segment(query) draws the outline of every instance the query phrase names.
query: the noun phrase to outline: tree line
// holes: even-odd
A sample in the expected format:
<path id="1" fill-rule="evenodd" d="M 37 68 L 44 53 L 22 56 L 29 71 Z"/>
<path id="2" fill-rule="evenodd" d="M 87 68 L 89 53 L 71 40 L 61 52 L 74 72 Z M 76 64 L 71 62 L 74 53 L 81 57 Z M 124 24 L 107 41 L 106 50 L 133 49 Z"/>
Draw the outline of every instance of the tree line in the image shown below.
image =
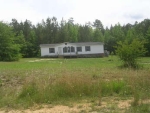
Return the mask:
<path id="1" fill-rule="evenodd" d="M 72 18 L 71 18 L 67 20 L 62 19 L 59 23 L 56 17 L 51 17 L 53 18 L 48 18 L 45 20 L 43 20 L 35 25 L 33 25 L 31 21 L 27 20 L 23 22 L 19 22 L 15 19 L 14 19 L 9 23 L 0 22 L 0 61 L 4 60 L 9 61 L 16 60 L 20 58 L 18 57 L 26 57 L 24 58 L 32 57 L 36 57 L 40 56 L 40 49 L 39 45 L 42 44 L 60 43 L 67 42 L 103 42 L 105 45 L 105 50 L 107 50 L 111 53 L 115 53 L 115 47 L 117 44 L 117 42 L 121 41 L 128 40 L 129 42 L 133 40 L 133 39 L 146 40 L 147 43 L 144 45 L 147 50 L 146 56 L 150 56 L 150 19 L 145 19 L 141 22 L 136 22 L 133 24 L 128 23 L 128 24 L 122 26 L 118 23 L 113 26 L 111 24 L 110 28 L 106 27 L 105 29 L 102 23 L 99 19 L 95 19 L 94 23 L 88 22 L 83 25 L 76 23 L 74 23 L 74 19 Z"/>

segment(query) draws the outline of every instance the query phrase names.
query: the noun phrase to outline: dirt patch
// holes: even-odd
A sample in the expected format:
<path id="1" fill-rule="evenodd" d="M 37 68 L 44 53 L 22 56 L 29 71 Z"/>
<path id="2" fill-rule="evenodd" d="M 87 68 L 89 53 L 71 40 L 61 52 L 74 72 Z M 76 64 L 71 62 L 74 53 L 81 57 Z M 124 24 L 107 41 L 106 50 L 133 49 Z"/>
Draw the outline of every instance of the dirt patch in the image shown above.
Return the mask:
<path id="1" fill-rule="evenodd" d="M 92 105 L 93 107 L 92 103 L 90 103 L 86 102 L 86 103 L 75 104 L 67 106 L 62 105 L 52 106 L 51 105 L 37 106 L 29 109 L 23 110 L 9 110 L 11 109 L 7 110 L 0 110 L 0 113 L 75 113 L 84 112 L 88 112 L 92 111 L 92 107 L 91 109 Z M 104 102 L 102 102 L 101 106 L 95 105 L 97 106 L 93 106 L 98 109 L 101 108 L 106 107 L 106 103 Z"/>
<path id="2" fill-rule="evenodd" d="M 7 111 L 7 110 L 4 111 L 0 111 L 0 113 L 66 113 L 71 112 L 72 113 L 76 113 L 80 112 L 80 109 L 79 109 L 75 107 L 71 108 L 67 106 L 57 105 L 59 106 L 55 106 L 51 108 L 47 107 L 42 108 L 37 110 L 32 109 L 22 110 L 11 110 Z"/>
<path id="3" fill-rule="evenodd" d="M 54 106 L 50 105 L 46 105 L 40 106 L 42 105 L 37 105 L 35 108 L 35 106 L 29 109 L 23 110 L 0 110 L 0 113 L 71 113 L 88 112 L 92 112 L 96 113 L 102 111 L 100 112 L 107 111 L 113 111 L 117 110 L 115 111 L 120 112 L 122 113 L 130 107 L 133 100 L 132 98 L 130 99 L 123 100 L 119 98 L 104 98 L 104 100 L 103 98 L 100 106 L 98 105 L 98 101 L 91 102 L 87 101 L 84 101 L 80 103 L 74 103 L 67 106 L 63 105 L 58 105 Z M 148 101 L 142 101 L 149 104 L 150 100 L 146 100 Z"/>
<path id="4" fill-rule="evenodd" d="M 49 61 L 53 60 L 57 60 L 55 59 L 40 59 L 36 60 L 32 60 L 27 62 L 35 62 L 46 61 L 51 60 Z"/>
<path id="5" fill-rule="evenodd" d="M 132 100 L 126 100 L 124 101 L 119 101 L 118 106 L 118 108 L 122 109 L 127 108 L 129 108 L 131 105 Z"/>
<path id="6" fill-rule="evenodd" d="M 31 110 L 26 110 L 25 113 L 62 113 L 75 112 L 75 113 L 80 112 L 78 110 L 74 108 L 70 108 L 67 106 L 57 105 L 59 106 L 55 106 L 52 108 L 48 108 L 48 107 L 40 109 L 41 110 L 33 110 L 35 111 Z"/>

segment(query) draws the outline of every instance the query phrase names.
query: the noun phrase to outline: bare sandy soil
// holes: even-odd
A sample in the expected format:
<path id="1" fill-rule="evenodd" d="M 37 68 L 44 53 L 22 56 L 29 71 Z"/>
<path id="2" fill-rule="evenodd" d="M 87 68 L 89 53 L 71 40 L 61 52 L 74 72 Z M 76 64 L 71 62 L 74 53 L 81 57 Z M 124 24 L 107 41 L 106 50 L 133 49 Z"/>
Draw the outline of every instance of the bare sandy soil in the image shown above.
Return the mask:
<path id="1" fill-rule="evenodd" d="M 34 107 L 27 109 L 20 110 L 6 109 L 0 109 L 0 113 L 90 113 L 106 113 L 115 112 L 124 113 L 130 107 L 132 102 L 133 102 L 133 98 L 127 99 L 114 98 L 106 97 L 107 98 L 103 98 L 101 102 L 101 105 L 97 105 L 99 104 L 99 101 L 88 101 L 86 100 L 79 103 L 74 103 L 70 104 L 70 102 L 67 106 L 63 105 L 55 105 L 57 106 L 51 105 L 35 105 Z M 142 102 L 143 103 L 150 103 L 150 100 L 146 100 L 142 101 L 140 99 L 139 104 Z"/>
<path id="2" fill-rule="evenodd" d="M 118 111 L 122 113 L 131 106 L 131 101 L 132 103 L 133 99 L 126 100 L 122 100 L 114 98 L 115 99 L 110 99 L 106 98 L 108 99 L 102 100 L 100 107 L 98 104 L 98 102 L 82 102 L 77 104 L 77 103 L 72 104 L 67 106 L 62 105 L 58 105 L 54 106 L 50 105 L 35 106 L 29 109 L 21 110 L 4 109 L 2 110 L 1 108 L 0 113 L 77 113 L 82 112 L 87 113 L 89 112 L 96 113 L 100 111 L 102 112 L 104 111 L 109 113 L 110 112 L 114 110 Z"/>

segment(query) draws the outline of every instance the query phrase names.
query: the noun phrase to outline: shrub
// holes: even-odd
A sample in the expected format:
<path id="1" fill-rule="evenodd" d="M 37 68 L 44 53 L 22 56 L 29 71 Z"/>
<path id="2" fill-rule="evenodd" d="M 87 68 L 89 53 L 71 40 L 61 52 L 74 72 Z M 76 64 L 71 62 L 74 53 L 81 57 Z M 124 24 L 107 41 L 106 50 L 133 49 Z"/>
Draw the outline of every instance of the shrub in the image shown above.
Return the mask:
<path id="1" fill-rule="evenodd" d="M 122 42 L 118 42 L 118 46 L 116 47 L 117 49 L 116 48 L 116 53 L 123 62 L 124 66 L 127 67 L 137 68 L 138 67 L 137 60 L 140 56 L 142 56 L 146 53 L 146 49 L 144 48 L 144 44 L 147 42 L 139 40 L 138 39 L 134 39 L 134 40 L 130 42 L 126 40 L 127 41 Z"/>

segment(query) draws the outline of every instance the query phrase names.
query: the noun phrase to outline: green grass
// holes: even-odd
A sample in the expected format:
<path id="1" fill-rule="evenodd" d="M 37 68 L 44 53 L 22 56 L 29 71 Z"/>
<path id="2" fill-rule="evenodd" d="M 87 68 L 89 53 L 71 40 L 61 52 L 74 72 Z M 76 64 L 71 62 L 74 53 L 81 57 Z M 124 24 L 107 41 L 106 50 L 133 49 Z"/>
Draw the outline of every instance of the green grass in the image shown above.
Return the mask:
<path id="1" fill-rule="evenodd" d="M 133 107 L 130 108 L 130 109 L 125 112 L 128 113 L 149 113 L 150 111 L 150 104 L 143 104 Z"/>
<path id="2" fill-rule="evenodd" d="M 49 58 L 43 59 L 38 58 L 22 59 L 17 62 L 0 62 L 0 106 L 1 108 L 5 107 L 20 108 L 22 107 L 25 108 L 33 106 L 35 104 L 62 104 L 68 101 L 75 101 L 87 99 L 96 100 L 100 100 L 104 97 L 118 97 L 122 98 L 123 97 L 127 98 L 132 96 L 134 99 L 131 110 L 139 105 L 140 107 L 139 100 L 143 100 L 150 99 L 150 66 L 150 62 L 149 58 L 140 58 L 139 63 L 143 65 L 142 69 L 135 70 L 127 68 L 121 69 L 119 67 L 121 63 L 116 56 L 110 56 L 112 57 L 100 58 L 88 58 L 66 59 L 47 59 Z M 141 109 L 150 109 L 145 107 Z"/>

